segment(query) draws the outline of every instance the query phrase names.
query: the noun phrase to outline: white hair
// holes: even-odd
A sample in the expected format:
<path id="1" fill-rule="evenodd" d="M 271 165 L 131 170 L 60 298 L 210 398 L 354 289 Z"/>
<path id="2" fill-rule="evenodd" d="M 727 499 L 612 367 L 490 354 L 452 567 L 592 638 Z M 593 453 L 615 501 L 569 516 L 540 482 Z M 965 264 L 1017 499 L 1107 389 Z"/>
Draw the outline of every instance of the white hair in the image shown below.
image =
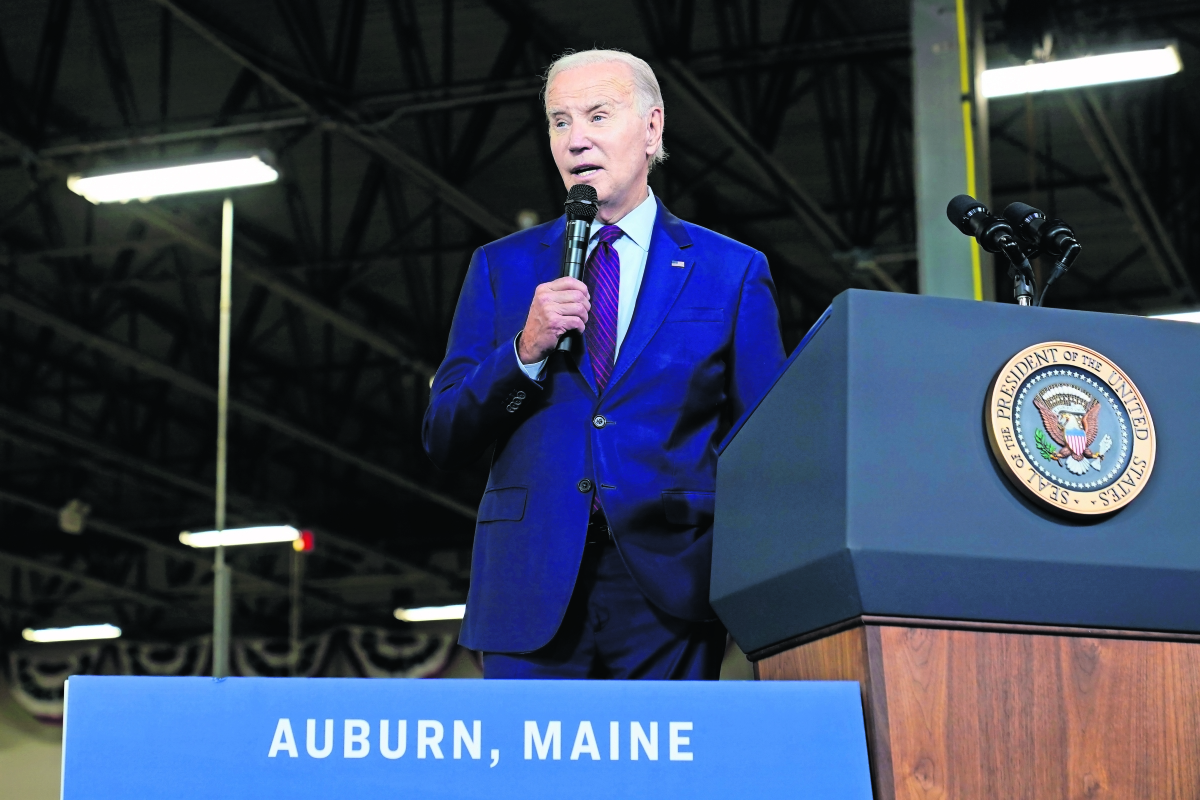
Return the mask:
<path id="1" fill-rule="evenodd" d="M 559 73 L 576 68 L 614 62 L 625 64 L 630 68 L 634 79 L 633 97 L 635 110 L 640 117 L 646 118 L 654 107 L 662 111 L 665 124 L 665 107 L 659 83 L 650 65 L 644 60 L 625 51 L 613 49 L 592 49 L 578 52 L 568 51 L 553 62 L 546 73 L 543 89 L 544 98 L 550 84 Z M 661 139 L 659 147 L 650 160 L 651 169 L 668 157 Z"/>

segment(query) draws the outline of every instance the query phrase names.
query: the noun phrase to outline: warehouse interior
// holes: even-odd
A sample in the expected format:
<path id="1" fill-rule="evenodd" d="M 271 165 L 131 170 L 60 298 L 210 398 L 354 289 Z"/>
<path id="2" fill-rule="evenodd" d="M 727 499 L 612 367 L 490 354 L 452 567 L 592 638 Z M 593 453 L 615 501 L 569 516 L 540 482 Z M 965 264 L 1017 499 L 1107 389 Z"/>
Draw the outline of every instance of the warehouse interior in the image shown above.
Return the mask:
<path id="1" fill-rule="evenodd" d="M 665 97 L 667 162 L 650 176 L 653 190 L 676 215 L 749 244 L 768 256 L 789 351 L 840 291 L 921 291 L 913 150 L 913 61 L 909 3 L 878 0 L 616 0 L 589 7 L 535 0 L 31 0 L 0 5 L 0 650 L 10 689 L 0 703 L 0 767 L 53 758 L 62 677 L 80 671 L 205 675 L 212 620 L 212 554 L 180 545 L 178 534 L 213 527 L 221 195 L 211 193 L 95 206 L 67 188 L 72 175 L 147 163 L 268 152 L 280 181 L 235 192 L 227 512 L 230 525 L 289 524 L 315 534 L 311 553 L 280 545 L 232 548 L 235 665 L 242 675 L 478 675 L 475 657 L 454 645 L 455 623 L 404 623 L 395 609 L 461 604 L 467 593 L 475 510 L 487 476 L 488 458 L 459 473 L 437 471 L 421 450 L 420 427 L 470 255 L 481 244 L 560 215 L 564 189 L 547 148 L 541 77 L 554 57 L 570 49 L 615 46 L 648 59 L 660 76 Z M 993 209 L 1021 199 L 1071 221 L 1085 252 L 1047 301 L 1055 307 L 1129 314 L 1188 311 L 1200 304 L 1200 95 L 1197 90 L 1200 1 L 984 0 L 973 9 L 988 68 L 1162 40 L 1176 43 L 1185 69 L 1162 80 L 994 99 L 987 103 L 986 200 Z M 96 623 L 119 625 L 123 638 L 86 648 L 29 644 L 22 630 Z M 989 270 L 988 297 L 1012 302 L 1003 269 Z"/>

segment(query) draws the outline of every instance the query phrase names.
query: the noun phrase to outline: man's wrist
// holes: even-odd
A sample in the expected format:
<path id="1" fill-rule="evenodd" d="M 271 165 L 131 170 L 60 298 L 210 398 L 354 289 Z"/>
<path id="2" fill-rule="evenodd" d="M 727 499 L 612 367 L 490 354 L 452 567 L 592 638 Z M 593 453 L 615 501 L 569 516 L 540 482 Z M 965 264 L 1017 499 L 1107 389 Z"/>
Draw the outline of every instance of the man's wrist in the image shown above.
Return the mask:
<path id="1" fill-rule="evenodd" d="M 539 357 L 535 354 L 527 354 L 524 350 L 523 342 L 524 330 L 518 334 L 516 341 L 516 349 L 518 358 L 524 366 L 532 366 L 546 359 L 546 356 Z"/>
<path id="2" fill-rule="evenodd" d="M 540 382 L 542 378 L 548 357 L 532 363 L 526 363 L 523 359 L 520 350 L 520 345 L 523 334 L 523 332 L 513 339 L 514 351 L 514 355 L 522 371 L 532 380 Z"/>

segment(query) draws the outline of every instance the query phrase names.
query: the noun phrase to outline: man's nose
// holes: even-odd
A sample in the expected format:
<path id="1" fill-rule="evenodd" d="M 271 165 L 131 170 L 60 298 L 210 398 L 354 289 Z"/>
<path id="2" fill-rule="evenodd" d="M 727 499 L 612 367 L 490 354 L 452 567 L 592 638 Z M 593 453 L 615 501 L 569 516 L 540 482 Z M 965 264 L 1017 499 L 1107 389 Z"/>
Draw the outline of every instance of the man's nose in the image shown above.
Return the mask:
<path id="1" fill-rule="evenodd" d="M 573 154 L 578 154 L 592 148 L 592 144 L 589 137 L 585 134 L 579 133 L 573 131 L 568 142 L 568 147 Z"/>

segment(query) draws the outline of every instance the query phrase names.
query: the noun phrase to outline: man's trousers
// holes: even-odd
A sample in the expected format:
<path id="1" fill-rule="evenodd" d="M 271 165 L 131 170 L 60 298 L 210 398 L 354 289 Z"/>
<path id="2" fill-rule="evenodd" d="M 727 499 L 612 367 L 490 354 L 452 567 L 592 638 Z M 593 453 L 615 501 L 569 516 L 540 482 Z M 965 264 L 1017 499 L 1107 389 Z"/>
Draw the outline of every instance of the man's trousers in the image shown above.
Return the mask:
<path id="1" fill-rule="evenodd" d="M 589 540 L 570 603 L 558 632 L 547 645 L 529 654 L 484 653 L 484 678 L 517 679 L 718 679 L 726 645 L 726 632 L 720 621 L 692 622 L 672 617 L 649 602 L 631 577 L 599 513 L 589 528 Z"/>

